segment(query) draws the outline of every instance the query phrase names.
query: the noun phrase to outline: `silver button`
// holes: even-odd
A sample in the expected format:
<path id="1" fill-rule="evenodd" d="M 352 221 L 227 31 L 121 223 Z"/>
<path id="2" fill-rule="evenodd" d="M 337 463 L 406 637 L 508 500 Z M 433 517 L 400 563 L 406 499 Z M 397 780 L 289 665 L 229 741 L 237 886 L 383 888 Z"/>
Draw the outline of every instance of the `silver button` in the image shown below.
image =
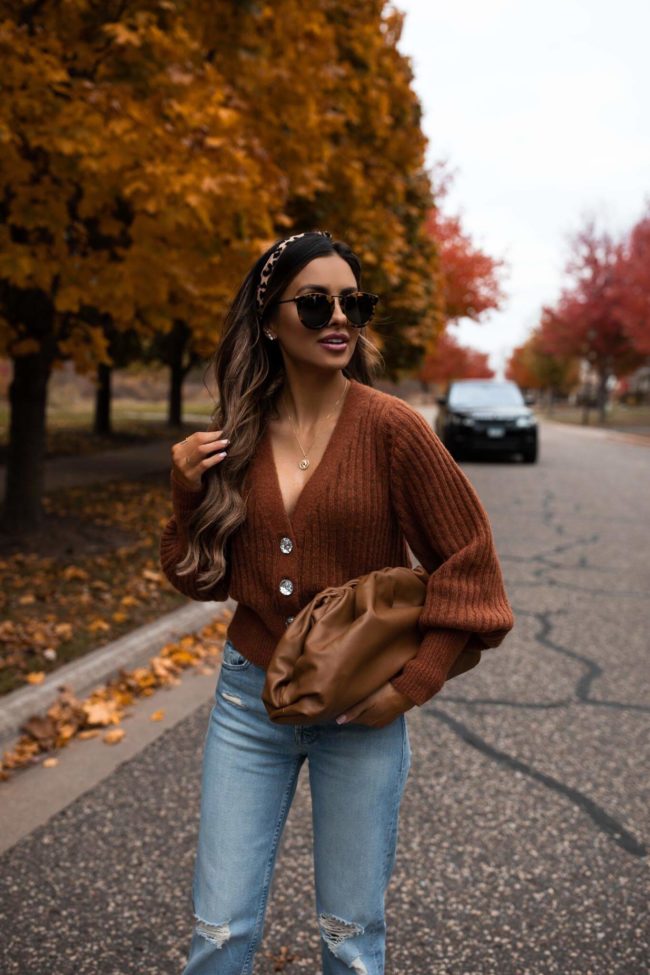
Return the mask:
<path id="1" fill-rule="evenodd" d="M 285 536 L 281 539 L 280 543 L 280 547 L 281 551 L 285 554 L 290 554 L 293 548 L 293 544 L 290 538 Z"/>
<path id="2" fill-rule="evenodd" d="M 285 625 L 288 626 L 296 618 L 293 616 L 287 616 L 285 620 Z"/>
<path id="3" fill-rule="evenodd" d="M 284 578 L 280 581 L 279 589 L 282 594 L 287 596 L 292 594 L 294 589 L 293 583 L 290 579 Z"/>

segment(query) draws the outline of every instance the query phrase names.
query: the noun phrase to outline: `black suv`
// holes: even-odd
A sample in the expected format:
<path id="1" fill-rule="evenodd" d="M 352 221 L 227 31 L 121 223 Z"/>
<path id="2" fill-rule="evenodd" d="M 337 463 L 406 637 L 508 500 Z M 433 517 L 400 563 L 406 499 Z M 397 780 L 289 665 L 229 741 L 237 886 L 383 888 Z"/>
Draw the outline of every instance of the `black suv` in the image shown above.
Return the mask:
<path id="1" fill-rule="evenodd" d="M 536 416 L 528 406 L 519 388 L 514 382 L 493 380 L 458 380 L 450 384 L 446 396 L 438 397 L 437 401 L 440 407 L 435 423 L 436 432 L 452 455 L 457 459 L 470 452 L 486 451 L 503 454 L 522 453 L 524 462 L 535 463 L 538 453 L 538 432 Z"/>

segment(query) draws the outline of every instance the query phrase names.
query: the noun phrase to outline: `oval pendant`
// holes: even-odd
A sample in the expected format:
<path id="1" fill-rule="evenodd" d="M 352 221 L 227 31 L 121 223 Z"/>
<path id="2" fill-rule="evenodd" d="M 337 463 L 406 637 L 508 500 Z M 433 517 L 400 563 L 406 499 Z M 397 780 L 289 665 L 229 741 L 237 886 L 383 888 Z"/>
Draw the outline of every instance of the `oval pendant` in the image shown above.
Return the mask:
<path id="1" fill-rule="evenodd" d="M 304 457 L 304 459 L 300 461 L 298 465 L 301 470 L 304 470 L 308 468 L 310 463 L 308 459 Z"/>

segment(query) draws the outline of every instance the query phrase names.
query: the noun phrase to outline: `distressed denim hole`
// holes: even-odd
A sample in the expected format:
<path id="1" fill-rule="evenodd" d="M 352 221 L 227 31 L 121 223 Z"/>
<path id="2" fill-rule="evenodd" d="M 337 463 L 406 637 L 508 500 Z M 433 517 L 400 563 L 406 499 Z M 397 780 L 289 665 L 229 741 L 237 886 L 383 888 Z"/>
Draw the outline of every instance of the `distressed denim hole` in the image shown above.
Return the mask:
<path id="1" fill-rule="evenodd" d="M 321 913 L 319 917 L 319 924 L 323 939 L 329 948 L 336 957 L 342 957 L 341 947 L 351 938 L 363 932 L 364 928 L 357 923 L 348 921 L 331 914 Z M 344 959 L 349 968 L 358 975 L 368 975 L 367 967 L 358 953 L 350 962 Z"/>
<path id="2" fill-rule="evenodd" d="M 195 928 L 197 934 L 214 944 L 220 949 L 230 938 L 230 929 L 229 922 L 224 922 L 220 924 L 212 924 L 207 922 L 195 915 L 197 921 Z"/>
<path id="3" fill-rule="evenodd" d="M 243 702 L 241 698 L 236 695 L 230 693 L 225 691 L 221 691 L 221 696 L 225 699 L 232 703 L 236 706 L 243 709 L 247 709 L 247 705 Z"/>

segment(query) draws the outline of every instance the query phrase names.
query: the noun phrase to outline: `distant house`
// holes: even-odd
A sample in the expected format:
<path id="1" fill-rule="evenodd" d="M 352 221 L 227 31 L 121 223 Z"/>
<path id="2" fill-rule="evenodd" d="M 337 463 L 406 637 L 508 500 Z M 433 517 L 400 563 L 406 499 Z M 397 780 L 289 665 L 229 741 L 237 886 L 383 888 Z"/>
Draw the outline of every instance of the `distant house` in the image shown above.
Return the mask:
<path id="1" fill-rule="evenodd" d="M 617 398 L 630 402 L 637 403 L 650 403 L 650 363 L 640 367 L 628 376 L 618 381 L 615 391 Z"/>

